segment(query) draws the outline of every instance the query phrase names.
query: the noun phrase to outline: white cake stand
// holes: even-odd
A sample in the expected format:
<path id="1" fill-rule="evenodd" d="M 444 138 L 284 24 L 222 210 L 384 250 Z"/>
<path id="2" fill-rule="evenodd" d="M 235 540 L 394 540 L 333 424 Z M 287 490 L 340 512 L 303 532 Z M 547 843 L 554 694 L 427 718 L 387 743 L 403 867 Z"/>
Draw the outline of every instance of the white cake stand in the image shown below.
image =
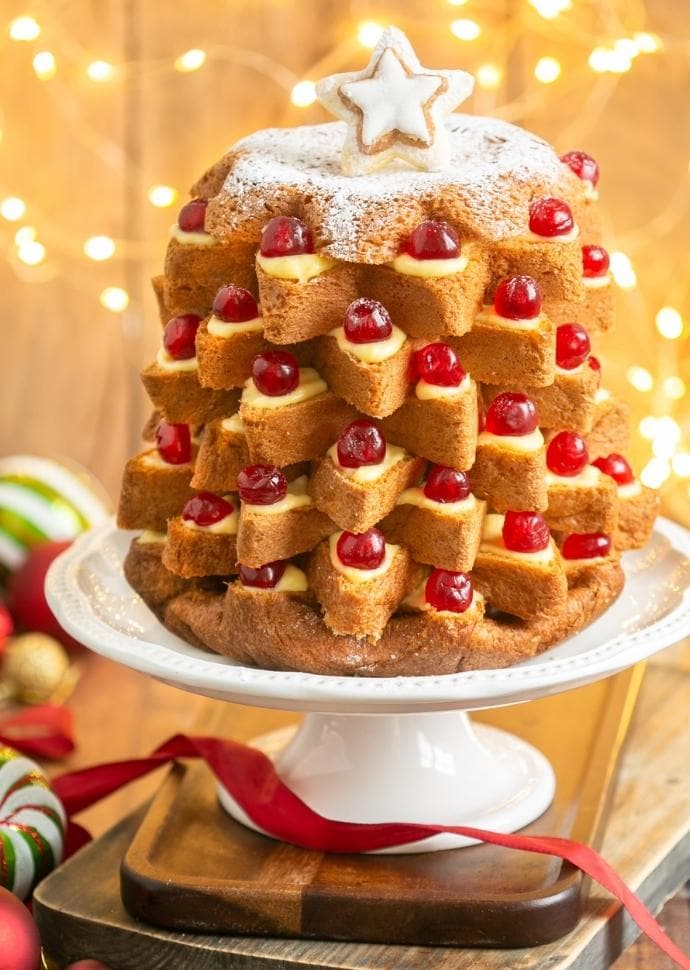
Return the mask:
<path id="1" fill-rule="evenodd" d="M 51 567 L 46 586 L 49 603 L 65 630 L 96 652 L 184 690 L 237 703 L 308 712 L 296 734 L 276 756 L 277 773 L 310 807 L 327 817 L 358 822 L 390 821 L 466 825 L 506 832 L 516 831 L 542 814 L 553 798 L 555 778 L 548 760 L 538 751 L 515 736 L 491 727 L 472 725 L 467 711 L 515 704 L 580 686 L 622 670 L 690 634 L 690 532 L 663 518 L 646 549 L 622 557 L 627 579 L 623 595 L 599 620 L 566 642 L 525 663 L 503 669 L 423 677 L 373 678 L 337 677 L 249 668 L 186 644 L 163 627 L 126 583 L 121 569 L 132 535 L 109 524 L 79 538 Z M 449 835 L 438 836 L 389 851 L 426 851 L 469 845 L 469 840 Z M 252 824 L 224 788 L 219 793 L 222 804 L 240 822 Z M 275 749 L 275 737 L 258 741 Z"/>

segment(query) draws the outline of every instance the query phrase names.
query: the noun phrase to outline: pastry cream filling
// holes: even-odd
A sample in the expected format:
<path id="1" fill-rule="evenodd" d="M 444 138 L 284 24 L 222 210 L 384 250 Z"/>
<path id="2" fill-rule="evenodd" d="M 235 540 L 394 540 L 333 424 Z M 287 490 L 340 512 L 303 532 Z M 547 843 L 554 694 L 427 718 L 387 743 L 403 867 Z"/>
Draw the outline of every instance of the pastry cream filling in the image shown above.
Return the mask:
<path id="1" fill-rule="evenodd" d="M 544 445 L 544 438 L 539 428 L 528 434 L 515 436 L 505 435 L 496 435 L 487 431 L 483 431 L 478 435 L 477 446 L 486 446 L 490 445 L 504 450 L 525 453 L 539 452 Z"/>
<path id="2" fill-rule="evenodd" d="M 234 535 L 237 533 L 239 516 L 238 511 L 238 502 L 236 497 L 232 496 L 226 496 L 227 500 L 231 501 L 233 506 L 233 511 L 216 522 L 206 526 L 197 523 L 190 519 L 182 519 L 183 525 L 190 530 L 219 535 Z"/>
<path id="3" fill-rule="evenodd" d="M 391 358 L 401 349 L 407 339 L 405 334 L 398 326 L 393 325 L 392 333 L 388 338 L 381 340 L 364 343 L 356 343 L 348 340 L 342 327 L 338 327 L 332 330 L 329 335 L 335 338 L 341 351 L 348 353 L 363 362 L 373 364 L 382 362 Z"/>
<path id="4" fill-rule="evenodd" d="M 601 471 L 595 465 L 587 465 L 579 474 L 572 476 L 565 476 L 557 475 L 547 470 L 545 478 L 547 486 L 553 486 L 555 485 L 575 488 L 580 487 L 594 487 L 601 483 L 602 477 Z"/>
<path id="5" fill-rule="evenodd" d="M 209 319 L 207 325 L 207 330 L 209 334 L 223 338 L 229 338 L 237 334 L 263 331 L 263 319 L 261 316 L 242 322 L 228 322 L 220 319 L 213 314 Z"/>
<path id="6" fill-rule="evenodd" d="M 422 487 L 412 487 L 403 491 L 397 500 L 396 505 L 412 505 L 432 511 L 438 514 L 453 517 L 472 513 L 476 507 L 476 500 L 474 495 L 470 494 L 464 499 L 455 502 L 443 503 L 434 500 L 426 496 Z"/>
<path id="7" fill-rule="evenodd" d="M 239 411 L 227 418 L 222 420 L 221 425 L 222 430 L 233 433 L 240 434 L 245 434 L 245 426 Z"/>
<path id="8" fill-rule="evenodd" d="M 583 197 L 588 201 L 597 201 L 599 198 L 599 193 L 591 180 L 583 179 Z"/>
<path id="9" fill-rule="evenodd" d="M 189 463 L 173 464 L 165 461 L 161 456 L 157 449 L 153 449 L 146 452 L 140 456 L 140 460 L 142 463 L 154 468 L 170 470 L 181 467 L 186 467 Z"/>
<path id="10" fill-rule="evenodd" d="M 196 356 L 195 357 L 179 360 L 173 358 L 164 347 L 161 347 L 157 353 L 156 362 L 157 366 L 163 370 L 181 372 L 188 372 L 198 370 L 198 364 Z"/>
<path id="11" fill-rule="evenodd" d="M 266 514 L 266 515 L 283 513 L 295 508 L 303 507 L 312 505 L 311 497 L 307 493 L 307 476 L 303 475 L 288 483 L 288 487 L 286 495 L 280 500 L 270 505 L 251 505 L 250 507 L 253 514 Z"/>
<path id="12" fill-rule="evenodd" d="M 251 378 L 245 383 L 241 399 L 241 404 L 259 408 L 274 409 L 299 403 L 324 393 L 328 390 L 327 385 L 315 369 L 306 367 L 299 370 L 299 384 L 294 390 L 286 394 L 274 396 L 265 395 L 259 391 Z"/>
<path id="13" fill-rule="evenodd" d="M 337 264 L 337 260 L 325 255 L 315 253 L 270 257 L 266 257 L 258 252 L 256 258 L 258 264 L 266 274 L 275 278 L 305 283 L 331 269 Z"/>
<path id="14" fill-rule="evenodd" d="M 618 485 L 617 490 L 618 497 L 621 499 L 628 499 L 636 497 L 642 493 L 642 487 L 639 480 L 635 480 L 629 483 L 621 485 Z"/>
<path id="15" fill-rule="evenodd" d="M 162 533 L 151 530 L 145 530 L 139 537 L 137 541 L 142 544 L 151 544 L 156 543 L 163 544 L 167 541 L 167 537 L 166 533 Z"/>
<path id="16" fill-rule="evenodd" d="M 533 241 L 548 243 L 568 243 L 577 239 L 581 233 L 578 225 L 574 224 L 572 229 L 566 233 L 554 236 L 544 236 L 530 231 L 527 236 L 522 238 Z"/>
<path id="17" fill-rule="evenodd" d="M 405 598 L 401 605 L 413 610 L 423 612 L 431 612 L 442 617 L 452 619 L 480 619 L 483 614 L 483 596 L 474 589 L 471 605 L 463 613 L 446 610 L 438 610 L 426 600 L 425 591 L 427 576 L 422 583 Z"/>
<path id="18" fill-rule="evenodd" d="M 337 444 L 328 449 L 327 456 L 339 470 L 353 480 L 360 483 L 366 483 L 375 481 L 381 477 L 397 463 L 406 457 L 406 453 L 403 448 L 390 444 L 386 445 L 386 453 L 382 462 L 374 465 L 365 465 L 354 468 L 342 466 L 338 461 Z"/>
<path id="19" fill-rule="evenodd" d="M 364 583 L 374 581 L 381 578 L 390 569 L 395 554 L 399 546 L 386 543 L 383 560 L 379 566 L 373 569 L 361 569 L 343 564 L 337 553 L 337 542 L 343 532 L 337 532 L 329 538 L 330 561 L 334 569 L 353 582 L 358 583 Z"/>
<path id="20" fill-rule="evenodd" d="M 555 372 L 557 375 L 569 377 L 570 376 L 578 376 L 583 373 L 586 364 L 583 363 L 572 369 L 563 368 L 556 364 L 555 368 Z"/>
<path id="21" fill-rule="evenodd" d="M 471 387 L 471 379 L 468 373 L 459 384 L 455 386 L 447 386 L 437 385 L 429 383 L 423 379 L 418 380 L 415 387 L 415 394 L 418 399 L 423 400 L 446 399 L 454 399 L 459 398 L 469 391 Z"/>
<path id="22" fill-rule="evenodd" d="M 282 577 L 275 586 L 266 588 L 245 586 L 244 588 L 250 590 L 254 593 L 262 594 L 266 593 L 277 592 L 291 593 L 304 592 L 308 591 L 308 583 L 306 574 L 300 569 L 291 563 L 288 563 Z"/>
<path id="23" fill-rule="evenodd" d="M 388 265 L 397 272 L 406 275 L 422 278 L 440 278 L 464 272 L 469 262 L 468 256 L 461 253 L 458 257 L 443 259 L 418 260 L 407 253 L 401 253 L 392 261 Z"/>
<path id="24" fill-rule="evenodd" d="M 594 565 L 604 563 L 609 561 L 609 557 L 601 556 L 594 557 L 587 557 L 575 559 L 563 559 L 564 567 L 566 570 L 585 565 Z"/>
<path id="25" fill-rule="evenodd" d="M 594 400 L 595 404 L 600 404 L 606 401 L 610 400 L 611 396 L 610 390 L 603 388 L 598 388 L 595 393 Z"/>
<path id="26" fill-rule="evenodd" d="M 195 245 L 208 246 L 217 245 L 218 241 L 211 235 L 205 232 L 187 232 L 181 229 L 177 223 L 171 226 L 169 234 L 173 238 L 179 243 L 183 245 Z"/>
<path id="27" fill-rule="evenodd" d="M 585 288 L 590 289 L 599 289 L 610 285 L 612 278 L 608 272 L 600 276 L 590 277 L 583 276 L 582 281 Z"/>
<path id="28" fill-rule="evenodd" d="M 549 545 L 544 549 L 531 552 L 522 552 L 507 549 L 504 544 L 502 534 L 504 515 L 490 512 L 485 518 L 479 552 L 496 553 L 506 557 L 532 563 L 550 563 L 555 557 L 555 547 L 553 539 L 549 539 Z"/>
<path id="29" fill-rule="evenodd" d="M 513 330 L 534 331 L 539 330 L 544 318 L 541 314 L 531 319 L 513 319 L 503 317 L 496 313 L 491 306 L 486 306 L 476 317 L 475 322 L 485 323 L 508 330 Z"/>

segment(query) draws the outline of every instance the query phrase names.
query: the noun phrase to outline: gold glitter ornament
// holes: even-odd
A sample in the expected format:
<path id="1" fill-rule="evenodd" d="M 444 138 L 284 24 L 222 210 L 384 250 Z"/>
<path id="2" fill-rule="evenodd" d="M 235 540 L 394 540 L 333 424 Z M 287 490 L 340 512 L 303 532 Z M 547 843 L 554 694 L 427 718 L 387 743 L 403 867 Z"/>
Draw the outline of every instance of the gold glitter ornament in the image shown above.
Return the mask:
<path id="1" fill-rule="evenodd" d="M 26 633 L 11 639 L 5 651 L 2 666 L 3 692 L 14 699 L 31 704 L 46 702 L 59 692 L 68 677 L 69 663 L 68 657 L 63 647 L 53 638 L 43 633 Z"/>

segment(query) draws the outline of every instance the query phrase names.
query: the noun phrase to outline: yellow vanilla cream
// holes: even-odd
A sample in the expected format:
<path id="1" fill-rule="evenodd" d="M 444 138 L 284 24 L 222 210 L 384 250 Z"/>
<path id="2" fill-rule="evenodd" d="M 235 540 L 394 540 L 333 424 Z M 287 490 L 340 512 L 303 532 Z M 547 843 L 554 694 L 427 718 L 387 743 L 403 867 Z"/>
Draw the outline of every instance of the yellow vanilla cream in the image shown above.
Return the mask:
<path id="1" fill-rule="evenodd" d="M 582 282 L 585 288 L 590 289 L 600 289 L 609 286 L 612 279 L 611 274 L 607 273 L 600 276 L 592 277 L 582 277 Z"/>
<path id="2" fill-rule="evenodd" d="M 478 436 L 477 446 L 493 446 L 504 450 L 522 453 L 529 453 L 538 452 L 544 445 L 544 438 L 539 428 L 528 434 L 516 436 L 505 435 L 496 435 L 483 430 Z"/>
<path id="3" fill-rule="evenodd" d="M 210 246 L 218 244 L 218 240 L 210 234 L 203 232 L 187 232 L 181 229 L 176 222 L 170 229 L 169 235 L 182 245 L 193 245 Z"/>
<path id="4" fill-rule="evenodd" d="M 377 480 L 399 461 L 406 457 L 406 453 L 403 448 L 390 444 L 386 444 L 386 453 L 382 462 L 374 465 L 365 465 L 355 468 L 346 467 L 341 465 L 338 459 L 337 444 L 328 449 L 327 455 L 340 471 L 356 482 L 365 483 Z"/>
<path id="5" fill-rule="evenodd" d="M 156 543 L 163 544 L 167 541 L 167 537 L 166 533 L 162 533 L 151 530 L 145 530 L 138 538 L 138 542 L 142 544 L 151 544 Z"/>
<path id="6" fill-rule="evenodd" d="M 530 231 L 525 238 L 530 241 L 544 243 L 568 243 L 576 240 L 580 236 L 580 231 L 578 225 L 574 224 L 572 229 L 568 232 L 561 235 L 551 236 L 544 236 Z"/>
<path id="7" fill-rule="evenodd" d="M 419 260 L 406 253 L 402 253 L 387 265 L 397 272 L 406 275 L 422 278 L 439 278 L 457 274 L 463 272 L 467 267 L 469 260 L 467 256 L 461 253 L 459 257 L 444 259 Z"/>
<path id="8" fill-rule="evenodd" d="M 333 268 L 338 263 L 335 259 L 318 253 L 290 255 L 273 257 L 266 257 L 257 252 L 256 262 L 266 274 L 275 278 L 305 283 L 311 279 Z"/>
<path id="9" fill-rule="evenodd" d="M 328 390 L 327 385 L 315 369 L 306 367 L 300 369 L 298 386 L 292 391 L 283 395 L 272 396 L 263 394 L 259 391 L 251 378 L 245 383 L 241 399 L 241 404 L 259 408 L 273 409 L 299 403 L 324 393 Z"/>
<path id="10" fill-rule="evenodd" d="M 642 490 L 641 484 L 639 480 L 635 480 L 629 483 L 621 485 L 618 485 L 617 490 L 618 497 L 621 499 L 630 499 L 636 497 L 641 494 Z"/>
<path id="11" fill-rule="evenodd" d="M 237 533 L 239 517 L 238 511 L 239 503 L 237 496 L 232 495 L 223 496 L 233 504 L 233 511 L 216 522 L 206 526 L 198 524 L 190 519 L 182 519 L 184 526 L 192 531 L 196 531 L 218 535 L 234 535 Z"/>
<path id="12" fill-rule="evenodd" d="M 240 434 L 245 434 L 245 426 L 240 414 L 239 411 L 227 418 L 222 420 L 221 425 L 222 430 L 233 433 Z"/>
<path id="13" fill-rule="evenodd" d="M 588 465 L 578 474 L 573 476 L 563 476 L 555 474 L 547 470 L 545 477 L 547 486 L 553 486 L 555 485 L 574 488 L 583 487 L 594 487 L 600 483 L 602 479 L 602 473 L 596 466 Z"/>
<path id="14" fill-rule="evenodd" d="M 307 493 L 307 476 L 303 475 L 288 483 L 288 487 L 286 495 L 279 501 L 270 505 L 250 505 L 252 514 L 268 515 L 284 513 L 293 509 L 312 505 L 311 497 Z"/>
<path id="15" fill-rule="evenodd" d="M 496 313 L 492 306 L 486 306 L 477 316 L 475 322 L 483 323 L 509 330 L 536 331 L 540 329 L 543 319 L 541 314 L 534 318 L 530 319 L 511 319 L 503 317 Z"/>
<path id="16" fill-rule="evenodd" d="M 502 532 L 505 515 L 491 513 L 485 516 L 479 552 L 495 553 L 505 557 L 528 562 L 545 564 L 551 562 L 554 558 L 556 553 L 555 546 L 551 538 L 549 544 L 545 549 L 532 552 L 523 552 L 510 550 L 506 548 L 503 542 Z"/>
<path id="17" fill-rule="evenodd" d="M 156 357 L 156 364 L 161 369 L 173 372 L 188 372 L 198 370 L 198 364 L 196 356 L 191 358 L 176 360 L 170 355 L 164 347 L 160 347 Z"/>
<path id="18" fill-rule="evenodd" d="M 407 338 L 405 333 L 393 324 L 392 334 L 386 339 L 367 343 L 356 343 L 348 340 L 343 327 L 337 327 L 330 332 L 330 336 L 334 336 L 341 351 L 348 353 L 365 363 L 373 364 L 380 363 L 393 357 L 403 346 Z"/>
<path id="19" fill-rule="evenodd" d="M 220 319 L 213 314 L 208 320 L 207 329 L 209 334 L 226 339 L 238 334 L 253 332 L 262 332 L 263 328 L 263 318 L 260 316 L 250 320 L 242 322 L 227 322 Z"/>
<path id="20" fill-rule="evenodd" d="M 454 502 L 444 503 L 438 502 L 426 496 L 422 487 L 412 487 L 403 491 L 397 500 L 396 505 L 412 505 L 432 511 L 439 515 L 454 517 L 461 515 L 470 515 L 476 507 L 476 497 L 470 493 L 465 499 Z"/>
<path id="21" fill-rule="evenodd" d="M 450 399 L 457 399 L 461 397 L 471 389 L 472 383 L 470 376 L 467 373 L 460 384 L 456 386 L 444 386 L 432 384 L 422 379 L 417 382 L 415 388 L 415 394 L 418 399 L 423 400 Z"/>

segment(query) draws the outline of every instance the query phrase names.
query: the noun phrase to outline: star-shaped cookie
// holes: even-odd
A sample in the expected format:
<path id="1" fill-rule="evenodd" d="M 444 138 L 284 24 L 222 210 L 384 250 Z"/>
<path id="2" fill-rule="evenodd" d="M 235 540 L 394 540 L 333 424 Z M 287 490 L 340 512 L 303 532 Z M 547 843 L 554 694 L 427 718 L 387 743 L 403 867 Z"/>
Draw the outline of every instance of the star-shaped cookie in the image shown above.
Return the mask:
<path id="1" fill-rule="evenodd" d="M 348 126 L 341 163 L 345 174 L 358 175 L 381 169 L 394 160 L 402 161 L 418 169 L 441 170 L 449 165 L 449 150 L 444 118 L 470 95 L 474 84 L 474 78 L 465 71 L 431 70 L 422 67 L 405 35 L 397 28 L 389 27 L 382 34 L 364 71 L 333 75 L 318 82 L 316 89 L 319 100 L 333 114 L 347 122 Z"/>

